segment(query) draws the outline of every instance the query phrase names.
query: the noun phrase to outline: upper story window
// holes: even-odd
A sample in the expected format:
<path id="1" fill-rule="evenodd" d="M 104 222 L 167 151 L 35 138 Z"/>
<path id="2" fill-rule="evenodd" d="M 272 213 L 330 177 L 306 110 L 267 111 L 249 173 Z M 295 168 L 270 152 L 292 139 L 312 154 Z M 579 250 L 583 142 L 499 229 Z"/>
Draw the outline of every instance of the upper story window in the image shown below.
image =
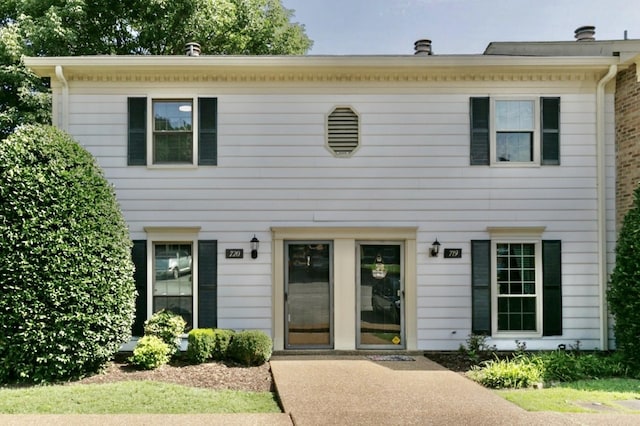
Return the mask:
<path id="1" fill-rule="evenodd" d="M 192 100 L 183 100 L 179 101 L 167 100 L 153 100 L 153 141 L 152 139 L 153 164 L 193 164 L 194 161 L 193 156 L 194 151 L 193 146 L 193 124 L 192 109 L 193 105 Z"/>
<path id="2" fill-rule="evenodd" d="M 128 165 L 170 166 L 217 165 L 217 98 L 189 98 L 179 99 L 134 97 L 128 99 Z M 151 115 L 146 114 L 151 109 Z"/>
<path id="3" fill-rule="evenodd" d="M 535 113 L 535 101 L 531 100 L 495 100 L 494 105 L 495 124 L 496 132 L 491 137 L 495 136 L 495 158 L 494 162 L 517 162 L 524 163 L 536 161 L 539 154 L 538 144 L 534 144 L 535 124 L 537 117 Z"/>
<path id="4" fill-rule="evenodd" d="M 470 157 L 472 165 L 560 165 L 560 152 L 559 148 L 560 138 L 560 98 L 471 98 L 471 132 Z"/>

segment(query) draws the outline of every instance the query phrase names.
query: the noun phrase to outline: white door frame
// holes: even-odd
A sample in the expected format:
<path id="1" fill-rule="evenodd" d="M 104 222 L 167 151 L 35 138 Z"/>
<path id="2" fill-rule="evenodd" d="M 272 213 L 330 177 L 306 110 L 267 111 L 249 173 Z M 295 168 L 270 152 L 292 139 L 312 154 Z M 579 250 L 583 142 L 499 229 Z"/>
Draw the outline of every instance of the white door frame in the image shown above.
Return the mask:
<path id="1" fill-rule="evenodd" d="M 417 270 L 416 266 L 417 254 L 417 246 L 416 241 L 417 227 L 355 227 L 351 228 L 333 227 L 329 228 L 309 227 L 272 227 L 272 251 L 273 255 L 272 274 L 272 323 L 274 350 L 285 350 L 285 329 L 283 320 L 285 316 L 284 295 L 284 287 L 285 279 L 284 268 L 286 257 L 284 242 L 316 240 L 333 241 L 334 271 L 333 303 L 334 309 L 334 350 L 356 350 L 356 316 L 355 312 L 357 305 L 356 282 L 356 270 L 359 266 L 359 261 L 356 257 L 356 242 L 366 243 L 368 241 L 390 241 L 403 243 L 405 260 L 404 278 L 405 290 L 405 350 L 417 350 Z"/>

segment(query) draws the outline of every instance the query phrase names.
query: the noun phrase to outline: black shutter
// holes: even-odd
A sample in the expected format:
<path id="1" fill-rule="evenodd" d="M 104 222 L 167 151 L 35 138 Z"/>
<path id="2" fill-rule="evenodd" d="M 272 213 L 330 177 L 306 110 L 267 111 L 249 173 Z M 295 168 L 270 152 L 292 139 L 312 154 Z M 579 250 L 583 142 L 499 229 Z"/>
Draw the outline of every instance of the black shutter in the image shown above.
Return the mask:
<path id="1" fill-rule="evenodd" d="M 471 245 L 472 277 L 472 333 L 490 335 L 491 333 L 491 242 L 488 240 L 472 240 Z"/>
<path id="2" fill-rule="evenodd" d="M 562 335 L 563 331 L 562 322 L 562 298 L 561 283 L 562 279 L 561 264 L 561 241 L 557 240 L 547 240 L 542 241 L 543 277 L 543 336 Z"/>
<path id="3" fill-rule="evenodd" d="M 490 165 L 490 137 L 489 128 L 490 105 L 488 97 L 472 97 L 470 101 L 470 165 Z"/>
<path id="4" fill-rule="evenodd" d="M 198 242 L 198 328 L 217 328 L 217 241 L 213 240 L 202 240 Z"/>
<path id="5" fill-rule="evenodd" d="M 560 98 L 543 98 L 541 100 L 541 126 L 542 130 L 541 153 L 541 161 L 543 165 L 560 165 L 560 132 L 559 128 L 560 118 Z"/>
<path id="6" fill-rule="evenodd" d="M 128 144 L 127 165 L 146 165 L 146 118 L 147 100 L 143 97 L 128 98 Z"/>
<path id="7" fill-rule="evenodd" d="M 199 112 L 199 128 L 198 139 L 199 143 L 198 152 L 199 154 L 198 165 L 217 165 L 217 98 L 198 98 Z"/>
<path id="8" fill-rule="evenodd" d="M 146 248 L 147 244 L 146 240 L 134 240 L 132 250 L 132 258 L 135 268 L 134 277 L 137 293 L 135 308 L 135 317 L 132 329 L 132 335 L 139 337 L 144 336 L 144 324 L 147 314 L 147 261 Z"/>

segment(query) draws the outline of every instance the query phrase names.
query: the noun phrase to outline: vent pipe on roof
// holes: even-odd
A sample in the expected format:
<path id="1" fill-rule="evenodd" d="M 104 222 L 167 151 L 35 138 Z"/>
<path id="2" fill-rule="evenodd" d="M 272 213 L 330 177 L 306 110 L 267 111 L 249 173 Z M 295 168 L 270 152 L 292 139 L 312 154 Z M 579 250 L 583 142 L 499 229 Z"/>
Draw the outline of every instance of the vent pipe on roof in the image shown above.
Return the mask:
<path id="1" fill-rule="evenodd" d="M 432 49 L 432 41 L 428 39 L 420 39 L 415 42 L 414 45 L 415 52 L 414 53 L 415 55 L 419 55 L 424 56 L 433 54 Z"/>
<path id="2" fill-rule="evenodd" d="M 577 28 L 575 31 L 575 35 L 576 41 L 595 41 L 595 26 L 584 26 Z"/>
<path id="3" fill-rule="evenodd" d="M 187 56 L 199 56 L 201 52 L 201 45 L 195 42 L 190 42 L 185 44 L 185 52 Z"/>

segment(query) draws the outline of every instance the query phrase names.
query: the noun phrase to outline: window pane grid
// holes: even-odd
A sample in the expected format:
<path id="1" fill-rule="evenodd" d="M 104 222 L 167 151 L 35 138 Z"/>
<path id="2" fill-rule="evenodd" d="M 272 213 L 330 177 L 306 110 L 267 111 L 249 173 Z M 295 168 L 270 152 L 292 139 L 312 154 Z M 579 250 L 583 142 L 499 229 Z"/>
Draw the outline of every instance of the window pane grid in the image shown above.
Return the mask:
<path id="1" fill-rule="evenodd" d="M 535 244 L 527 243 L 498 243 L 496 247 L 496 263 L 498 295 L 498 319 L 498 331 L 536 331 L 536 297 Z"/>

